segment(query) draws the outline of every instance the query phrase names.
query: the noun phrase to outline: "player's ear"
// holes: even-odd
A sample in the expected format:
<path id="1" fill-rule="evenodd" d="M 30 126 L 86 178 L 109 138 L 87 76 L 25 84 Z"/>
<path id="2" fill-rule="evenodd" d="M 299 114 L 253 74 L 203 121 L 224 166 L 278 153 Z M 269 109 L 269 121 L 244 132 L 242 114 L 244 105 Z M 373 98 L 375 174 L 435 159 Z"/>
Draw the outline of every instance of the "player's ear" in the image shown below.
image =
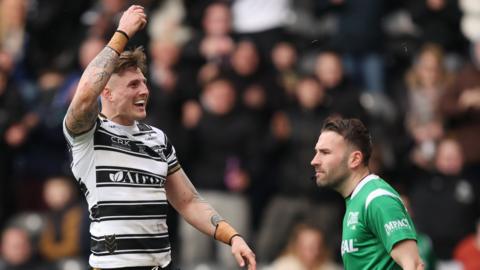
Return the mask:
<path id="1" fill-rule="evenodd" d="M 101 95 L 103 98 L 110 101 L 112 97 L 111 89 L 107 87 L 105 87 L 102 92 Z"/>
<path id="2" fill-rule="evenodd" d="M 355 168 L 362 164 L 363 162 L 363 155 L 361 151 L 357 150 L 351 152 L 349 159 L 349 164 L 350 168 Z"/>

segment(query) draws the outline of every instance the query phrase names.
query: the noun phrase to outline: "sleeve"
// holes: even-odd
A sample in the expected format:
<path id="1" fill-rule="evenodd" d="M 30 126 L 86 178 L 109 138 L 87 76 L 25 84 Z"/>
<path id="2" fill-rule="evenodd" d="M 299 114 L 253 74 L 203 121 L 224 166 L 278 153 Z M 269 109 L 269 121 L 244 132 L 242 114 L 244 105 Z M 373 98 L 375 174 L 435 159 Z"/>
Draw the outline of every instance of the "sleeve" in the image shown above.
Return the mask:
<path id="1" fill-rule="evenodd" d="M 389 254 L 395 244 L 403 240 L 411 239 L 416 240 L 416 234 L 413 222 L 411 220 L 402 202 L 398 196 L 385 190 L 377 190 L 378 192 L 372 192 L 367 200 L 366 207 L 366 217 L 369 227 L 373 234 L 377 236 L 384 246 Z"/>
<path id="2" fill-rule="evenodd" d="M 76 136 L 73 136 L 70 132 L 66 126 L 66 115 L 63 121 L 63 133 L 68 143 L 70 148 L 71 148 L 78 145 L 83 143 L 93 138 L 93 135 L 96 129 L 99 125 L 100 119 L 97 118 L 96 122 L 92 128 L 84 133 L 81 134 Z"/>
<path id="3" fill-rule="evenodd" d="M 168 171 L 167 175 L 173 174 L 181 168 L 177 158 L 175 149 L 173 145 L 171 144 L 166 135 L 165 136 L 165 145 L 164 154 L 167 160 L 168 166 Z"/>

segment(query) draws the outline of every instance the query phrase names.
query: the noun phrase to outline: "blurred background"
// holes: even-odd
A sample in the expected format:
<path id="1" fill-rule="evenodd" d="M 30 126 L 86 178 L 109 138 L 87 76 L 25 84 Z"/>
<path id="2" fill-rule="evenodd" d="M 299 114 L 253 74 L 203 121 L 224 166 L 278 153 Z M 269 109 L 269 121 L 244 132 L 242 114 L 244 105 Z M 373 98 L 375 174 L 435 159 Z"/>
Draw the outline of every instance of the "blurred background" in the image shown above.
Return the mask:
<path id="1" fill-rule="evenodd" d="M 62 131 L 62 121 L 83 69 L 105 45 L 115 30 L 122 11 L 132 4 L 144 5 L 149 16 L 148 27 L 130 39 L 128 47 L 143 45 L 148 56 L 150 96 L 147 123 L 163 129 L 175 146 L 180 162 L 201 194 L 241 232 L 252 246 L 263 269 L 314 270 L 341 269 L 340 257 L 341 221 L 344 209 L 343 199 L 333 191 L 318 189 L 311 179 L 313 172 L 310 162 L 323 120 L 330 115 L 361 118 L 369 127 L 374 138 L 374 153 L 369 168 L 390 182 L 402 194 L 416 225 L 421 253 L 428 269 L 480 269 L 480 188 L 480 4 L 479 0 L 412 0 L 394 1 L 372 0 L 232 0 L 228 1 L 146 0 L 0 0 L 0 269 L 34 269 L 71 270 L 86 269 L 89 251 L 88 208 L 69 169 L 70 160 Z M 171 211 L 169 222 L 174 263 L 184 270 L 236 269 L 228 250 L 194 230 Z"/>

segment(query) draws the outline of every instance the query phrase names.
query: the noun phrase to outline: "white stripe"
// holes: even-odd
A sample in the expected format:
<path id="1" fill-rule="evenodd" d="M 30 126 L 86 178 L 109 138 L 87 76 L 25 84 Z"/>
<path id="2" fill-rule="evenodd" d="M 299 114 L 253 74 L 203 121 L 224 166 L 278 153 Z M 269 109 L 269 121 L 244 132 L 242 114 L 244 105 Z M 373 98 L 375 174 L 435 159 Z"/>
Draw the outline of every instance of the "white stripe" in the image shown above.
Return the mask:
<path id="1" fill-rule="evenodd" d="M 368 195 L 366 200 L 365 203 L 365 210 L 366 210 L 371 202 L 372 201 L 376 198 L 382 196 L 389 196 L 400 199 L 397 195 L 394 194 L 389 191 L 382 189 L 381 190 L 380 188 L 373 191 Z"/>
<path id="2" fill-rule="evenodd" d="M 164 188 L 132 187 L 123 187 L 125 186 L 117 187 L 113 187 L 107 186 L 109 187 L 97 187 L 96 190 L 99 193 L 101 193 L 101 201 L 115 201 L 120 199 L 126 201 L 133 200 L 137 200 L 140 198 L 143 200 L 166 200 L 166 194 Z"/>
<path id="3" fill-rule="evenodd" d="M 360 181 L 357 185 L 352 193 L 351 197 L 353 200 L 353 198 L 366 184 L 372 180 L 376 179 L 380 179 L 378 178 L 380 177 L 374 174 L 369 174 L 361 180 Z"/>
<path id="4" fill-rule="evenodd" d="M 152 254 L 122 254 L 107 256 L 98 256 L 90 255 L 90 263 L 92 267 L 99 268 L 110 268 L 131 267 L 140 266 L 151 265 L 156 263 L 163 267 L 167 266 L 170 261 L 171 251 L 160 253 L 154 253 L 155 261 L 152 261 Z"/>
<path id="5" fill-rule="evenodd" d="M 167 233 L 168 229 L 167 225 L 163 222 L 159 222 L 159 218 L 154 220 L 119 220 L 103 221 L 99 223 L 93 222 L 90 227 L 90 231 L 91 235 L 98 237 L 115 234 L 117 235 L 130 234 L 152 234 Z"/>

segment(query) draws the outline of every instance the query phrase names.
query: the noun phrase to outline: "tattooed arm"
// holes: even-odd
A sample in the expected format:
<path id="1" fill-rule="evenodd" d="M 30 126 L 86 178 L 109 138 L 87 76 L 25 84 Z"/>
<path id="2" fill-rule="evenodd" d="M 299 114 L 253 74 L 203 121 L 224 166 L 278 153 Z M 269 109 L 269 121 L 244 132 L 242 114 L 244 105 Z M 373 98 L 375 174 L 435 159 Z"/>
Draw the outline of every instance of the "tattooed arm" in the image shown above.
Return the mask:
<path id="1" fill-rule="evenodd" d="M 233 228 L 229 225 L 224 220 L 207 201 L 202 198 L 182 169 L 168 176 L 165 186 L 167 198 L 170 203 L 181 215 L 187 222 L 205 234 L 218 237 L 217 240 L 224 242 L 228 241 L 231 246 L 232 253 L 240 267 L 248 265 L 248 270 L 255 270 L 256 266 L 255 255 L 240 235 L 236 234 Z M 229 239 L 226 241 L 221 239 Z M 227 237 L 222 237 L 222 235 Z"/>
<path id="2" fill-rule="evenodd" d="M 66 117 L 66 126 L 69 132 L 73 135 L 80 134 L 91 129 L 93 126 L 98 113 L 98 106 L 97 99 L 106 85 L 113 71 L 114 66 L 118 58 L 117 53 L 108 47 L 105 47 L 86 68 L 81 78 L 77 89 L 68 110 Z"/>
<path id="3" fill-rule="evenodd" d="M 69 132 L 73 135 L 77 135 L 90 130 L 93 126 L 99 111 L 97 100 L 107 84 L 114 70 L 115 65 L 128 40 L 133 35 L 146 24 L 146 16 L 141 6 L 133 5 L 124 12 L 120 20 L 118 28 L 122 33 L 116 32 L 108 44 L 92 61 L 87 67 L 83 73 L 74 96 L 67 112 L 66 119 L 66 126 Z"/>

